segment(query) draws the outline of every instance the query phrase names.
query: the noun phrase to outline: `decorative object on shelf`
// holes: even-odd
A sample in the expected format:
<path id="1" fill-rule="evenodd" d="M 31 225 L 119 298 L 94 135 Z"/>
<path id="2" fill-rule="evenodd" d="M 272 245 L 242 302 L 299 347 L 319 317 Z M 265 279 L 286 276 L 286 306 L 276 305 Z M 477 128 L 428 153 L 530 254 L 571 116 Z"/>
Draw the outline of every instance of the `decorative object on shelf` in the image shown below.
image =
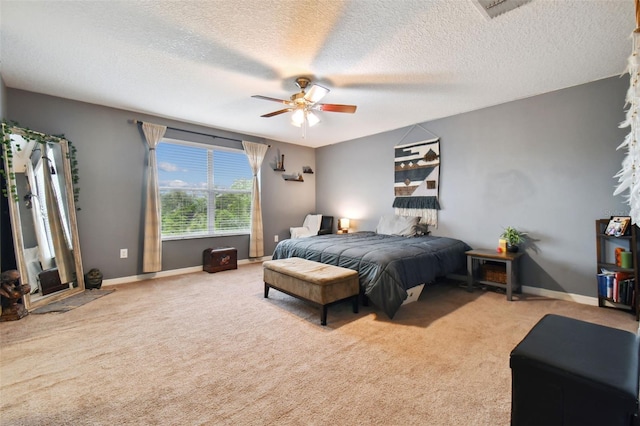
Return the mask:
<path id="1" fill-rule="evenodd" d="M 633 268 L 633 253 L 629 251 L 622 251 L 620 254 L 620 267 L 629 269 Z"/>
<path id="2" fill-rule="evenodd" d="M 504 230 L 500 237 L 506 240 L 506 248 L 507 252 L 516 253 L 519 249 L 519 245 L 525 242 L 528 234 L 526 232 L 522 232 L 512 227 L 508 226 Z"/>
<path id="3" fill-rule="evenodd" d="M 284 154 L 282 154 L 280 159 L 278 161 L 277 159 L 276 168 L 273 170 L 276 171 L 285 171 L 284 164 Z"/>
<path id="4" fill-rule="evenodd" d="M 629 225 L 631 220 L 631 216 L 612 216 L 610 219 L 605 232 L 606 235 L 619 237 L 627 234 L 629 229 Z"/>
<path id="5" fill-rule="evenodd" d="M 627 148 L 627 153 L 622 162 L 622 169 L 613 177 L 618 179 L 618 185 L 613 194 L 614 196 L 622 193 L 628 189 L 627 200 L 630 207 L 630 214 L 634 224 L 640 223 L 640 179 L 638 179 L 636 171 L 640 168 L 640 144 L 638 140 L 638 134 L 640 130 L 637 117 L 640 112 L 640 10 L 640 2 L 636 0 L 635 5 L 636 28 L 632 35 L 632 52 L 628 59 L 627 71 L 630 76 L 630 86 L 626 96 L 626 103 L 629 107 L 626 112 L 626 119 L 620 124 L 619 128 L 630 127 L 630 131 L 621 143 L 616 149 Z"/>
<path id="6" fill-rule="evenodd" d="M 303 173 L 309 174 L 313 174 L 314 173 L 311 167 L 307 166 L 303 166 Z"/>
<path id="7" fill-rule="evenodd" d="M 299 174 L 287 175 L 283 175 L 283 177 L 285 181 L 289 181 L 304 182 L 304 180 L 301 174 L 297 173 Z"/>
<path id="8" fill-rule="evenodd" d="M 338 221 L 338 234 L 342 234 L 350 232 L 349 231 L 350 223 L 350 219 L 346 218 L 340 218 Z"/>
<path id="9" fill-rule="evenodd" d="M 617 247 L 615 250 L 615 258 L 616 264 L 617 266 L 621 266 L 621 252 L 625 251 L 625 249 L 621 247 Z"/>

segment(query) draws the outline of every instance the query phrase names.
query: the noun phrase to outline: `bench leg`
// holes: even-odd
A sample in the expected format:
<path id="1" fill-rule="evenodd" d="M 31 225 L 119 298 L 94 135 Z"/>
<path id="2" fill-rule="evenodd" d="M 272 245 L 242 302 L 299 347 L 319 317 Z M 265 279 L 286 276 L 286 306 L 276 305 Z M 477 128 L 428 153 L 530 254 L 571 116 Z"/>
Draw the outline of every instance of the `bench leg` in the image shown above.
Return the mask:
<path id="1" fill-rule="evenodd" d="M 265 281 L 264 286 L 264 298 L 268 298 L 269 288 L 270 290 L 269 283 L 268 285 Z"/>
<path id="2" fill-rule="evenodd" d="M 327 314 L 328 306 L 326 305 L 322 305 L 321 312 L 321 325 L 326 326 L 327 322 L 326 323 L 327 318 Z"/>
<path id="3" fill-rule="evenodd" d="M 359 297 L 360 296 L 356 295 L 352 297 L 353 314 L 354 313 L 358 313 L 359 311 Z"/>

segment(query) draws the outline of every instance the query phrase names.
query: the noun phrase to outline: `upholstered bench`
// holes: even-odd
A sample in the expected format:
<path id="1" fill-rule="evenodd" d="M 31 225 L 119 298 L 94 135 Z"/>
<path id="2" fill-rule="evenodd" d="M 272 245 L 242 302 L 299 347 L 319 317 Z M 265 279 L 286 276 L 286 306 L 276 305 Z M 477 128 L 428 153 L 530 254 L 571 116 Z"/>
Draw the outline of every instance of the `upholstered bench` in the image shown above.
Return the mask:
<path id="1" fill-rule="evenodd" d="M 511 426 L 532 425 L 608 425 L 621 425 L 628 426 L 638 424 L 639 360 L 640 346 L 638 336 L 634 333 L 561 316 L 549 314 L 543 317 L 511 352 L 510 361 L 512 372 L 512 403 Z"/>
<path id="2" fill-rule="evenodd" d="M 328 305 L 347 299 L 351 299 L 354 313 L 358 312 L 359 279 L 357 271 L 336 266 L 324 264 L 300 258 L 285 258 L 287 259 L 272 260 L 263 262 L 264 288 L 264 297 L 268 298 L 269 289 L 273 288 L 289 295 L 309 302 L 321 308 L 321 324 L 326 326 L 327 310 Z"/>

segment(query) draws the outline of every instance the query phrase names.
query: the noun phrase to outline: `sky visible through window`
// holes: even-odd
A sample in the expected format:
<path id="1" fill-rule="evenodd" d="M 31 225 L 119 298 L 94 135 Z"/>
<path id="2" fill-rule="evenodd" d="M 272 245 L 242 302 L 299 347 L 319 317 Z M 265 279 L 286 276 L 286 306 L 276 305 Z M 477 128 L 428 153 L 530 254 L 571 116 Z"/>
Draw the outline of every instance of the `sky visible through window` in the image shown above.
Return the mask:
<path id="1" fill-rule="evenodd" d="M 207 149 L 205 148 L 167 143 L 160 143 L 157 148 L 158 179 L 159 187 L 183 188 L 188 189 L 207 189 Z M 252 175 L 246 155 L 242 152 L 229 152 L 216 150 L 214 154 L 214 165 L 215 186 L 219 188 L 229 188 L 236 179 L 252 179 Z"/>

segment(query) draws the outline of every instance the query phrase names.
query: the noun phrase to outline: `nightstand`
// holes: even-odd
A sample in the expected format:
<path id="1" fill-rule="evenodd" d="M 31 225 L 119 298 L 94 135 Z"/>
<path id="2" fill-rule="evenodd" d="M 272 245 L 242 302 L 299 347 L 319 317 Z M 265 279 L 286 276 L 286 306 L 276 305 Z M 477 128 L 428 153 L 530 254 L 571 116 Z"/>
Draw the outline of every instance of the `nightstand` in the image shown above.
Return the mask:
<path id="1" fill-rule="evenodd" d="M 525 254 L 522 252 L 513 253 L 509 252 L 499 253 L 494 250 L 480 250 L 471 250 L 466 252 L 467 260 L 467 288 L 469 292 L 473 291 L 473 284 L 477 283 L 505 289 L 506 291 L 507 300 L 511 301 L 514 289 L 520 290 L 521 286 L 518 280 L 518 261 Z M 498 278 L 487 276 L 486 271 L 489 265 L 494 265 L 499 266 L 504 264 L 504 276 Z"/>

